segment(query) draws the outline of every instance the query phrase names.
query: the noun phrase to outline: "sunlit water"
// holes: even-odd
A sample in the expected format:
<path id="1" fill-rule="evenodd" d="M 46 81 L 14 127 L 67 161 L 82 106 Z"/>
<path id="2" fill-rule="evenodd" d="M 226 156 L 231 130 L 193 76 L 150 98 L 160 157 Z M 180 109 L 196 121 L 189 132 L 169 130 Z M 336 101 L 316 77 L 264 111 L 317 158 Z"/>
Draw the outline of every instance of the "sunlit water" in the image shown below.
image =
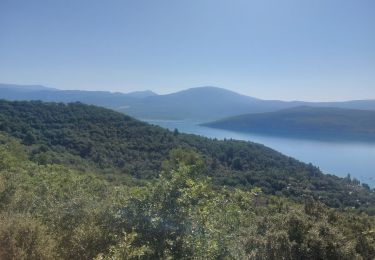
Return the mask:
<path id="1" fill-rule="evenodd" d="M 150 120 L 145 120 L 149 123 L 173 130 L 177 129 L 181 132 L 195 134 L 207 137 L 221 139 L 225 138 L 230 139 L 245 140 L 263 144 L 285 154 L 307 163 L 311 163 L 319 167 L 325 173 L 333 174 L 342 177 L 346 176 L 348 173 L 362 182 L 366 183 L 375 188 L 375 143 L 355 142 L 329 142 L 301 139 L 278 137 L 248 133 L 241 133 L 230 131 L 210 128 L 198 125 L 199 122 L 189 121 Z"/>

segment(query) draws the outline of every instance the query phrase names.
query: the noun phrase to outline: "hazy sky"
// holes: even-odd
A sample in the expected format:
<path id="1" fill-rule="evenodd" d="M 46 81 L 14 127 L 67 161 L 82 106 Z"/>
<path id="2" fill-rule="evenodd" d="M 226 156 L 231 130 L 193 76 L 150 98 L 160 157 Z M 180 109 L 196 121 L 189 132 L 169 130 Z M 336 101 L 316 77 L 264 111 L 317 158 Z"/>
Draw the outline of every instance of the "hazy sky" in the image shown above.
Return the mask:
<path id="1" fill-rule="evenodd" d="M 333 100 L 375 98 L 375 0 L 369 0 L 155 0 L 83 0 L 0 0 L 0 83 L 38 84 L 65 89 L 106 90 L 126 92 L 136 90 L 150 89 L 160 93 L 167 93 L 187 88 L 207 85 L 223 87 L 248 95 L 266 99 Z"/>

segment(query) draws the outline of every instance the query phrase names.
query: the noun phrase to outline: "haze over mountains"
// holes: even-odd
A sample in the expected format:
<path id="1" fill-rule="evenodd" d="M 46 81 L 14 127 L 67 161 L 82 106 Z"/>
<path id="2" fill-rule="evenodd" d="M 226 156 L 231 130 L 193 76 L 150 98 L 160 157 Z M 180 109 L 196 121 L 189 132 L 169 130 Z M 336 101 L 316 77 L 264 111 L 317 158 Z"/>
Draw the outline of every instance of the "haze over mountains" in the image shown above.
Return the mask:
<path id="1" fill-rule="evenodd" d="M 35 100 L 61 102 L 79 102 L 107 107 L 141 119 L 160 119 L 210 121 L 232 116 L 236 116 L 241 114 L 270 112 L 300 106 L 325 107 L 332 107 L 356 109 L 371 110 L 375 110 L 375 100 L 362 100 L 339 102 L 316 102 L 265 100 L 259 99 L 239 94 L 222 88 L 212 87 L 201 87 L 193 88 L 174 93 L 163 95 L 158 95 L 151 91 L 142 91 L 129 93 L 125 94 L 116 92 L 100 91 L 62 90 L 40 86 L 17 85 L 7 84 L 0 84 L 0 98 L 10 100 Z"/>

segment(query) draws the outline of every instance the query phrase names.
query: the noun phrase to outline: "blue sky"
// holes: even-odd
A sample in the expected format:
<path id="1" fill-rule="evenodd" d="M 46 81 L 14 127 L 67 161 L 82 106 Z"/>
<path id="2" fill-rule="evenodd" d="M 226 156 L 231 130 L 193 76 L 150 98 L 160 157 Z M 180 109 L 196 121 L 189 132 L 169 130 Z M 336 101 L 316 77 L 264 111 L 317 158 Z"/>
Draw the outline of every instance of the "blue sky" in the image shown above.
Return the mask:
<path id="1" fill-rule="evenodd" d="M 0 83 L 39 84 L 65 89 L 106 90 L 126 92 L 136 90 L 150 89 L 160 93 L 168 93 L 187 88 L 210 85 L 222 87 L 258 98 L 292 100 L 338 100 L 375 98 L 375 0 L 205 0 L 86 0 L 23 0 L 0 0 Z"/>

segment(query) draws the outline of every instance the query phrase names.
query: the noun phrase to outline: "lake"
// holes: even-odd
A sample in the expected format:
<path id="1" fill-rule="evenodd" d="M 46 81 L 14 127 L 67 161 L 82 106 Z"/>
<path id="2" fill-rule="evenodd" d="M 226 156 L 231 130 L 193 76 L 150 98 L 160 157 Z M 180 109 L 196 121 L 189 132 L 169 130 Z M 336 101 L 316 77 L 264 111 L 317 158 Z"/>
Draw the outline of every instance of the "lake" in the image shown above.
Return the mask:
<path id="1" fill-rule="evenodd" d="M 271 136 L 249 133 L 242 133 L 224 130 L 210 128 L 197 125 L 201 122 L 193 121 L 149 120 L 143 120 L 149 123 L 173 130 L 177 129 L 181 132 L 200 135 L 211 138 L 224 139 L 233 139 L 249 141 L 263 144 L 287 155 L 307 163 L 311 163 L 320 168 L 324 173 L 337 175 L 344 178 L 348 173 L 362 182 L 369 184 L 371 187 L 375 187 L 375 143 L 355 142 L 340 142 L 336 141 L 332 142 L 288 138 Z"/>

